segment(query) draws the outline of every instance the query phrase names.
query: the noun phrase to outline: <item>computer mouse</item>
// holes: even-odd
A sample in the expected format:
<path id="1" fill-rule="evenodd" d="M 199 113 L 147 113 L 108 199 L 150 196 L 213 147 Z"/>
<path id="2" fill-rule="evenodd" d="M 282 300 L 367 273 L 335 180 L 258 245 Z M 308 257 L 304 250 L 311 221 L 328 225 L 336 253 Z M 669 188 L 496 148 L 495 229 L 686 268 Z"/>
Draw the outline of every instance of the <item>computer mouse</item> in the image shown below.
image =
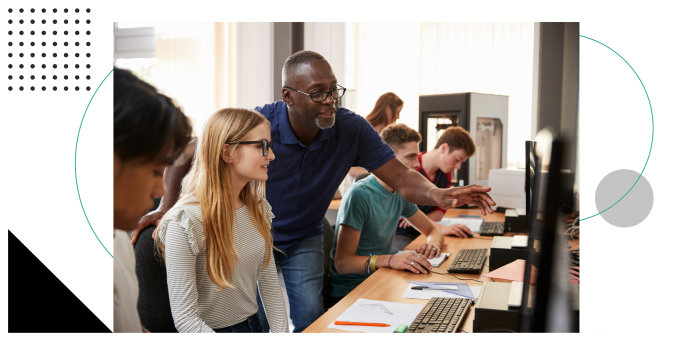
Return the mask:
<path id="1" fill-rule="evenodd" d="M 473 233 L 466 233 L 467 237 L 469 238 L 473 238 L 474 234 L 473 236 Z"/>

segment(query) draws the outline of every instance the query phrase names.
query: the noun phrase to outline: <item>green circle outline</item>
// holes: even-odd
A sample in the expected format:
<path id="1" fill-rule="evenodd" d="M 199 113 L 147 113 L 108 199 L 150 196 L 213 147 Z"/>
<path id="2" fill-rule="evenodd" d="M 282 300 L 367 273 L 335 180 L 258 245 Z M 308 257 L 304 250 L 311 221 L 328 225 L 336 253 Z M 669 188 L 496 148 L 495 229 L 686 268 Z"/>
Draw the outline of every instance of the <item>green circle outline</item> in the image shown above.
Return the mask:
<path id="1" fill-rule="evenodd" d="M 83 205 L 79 190 L 77 172 L 77 156 L 78 144 L 80 133 L 84 119 L 91 102 L 101 86 L 108 77 L 113 71 L 113 68 L 102 81 L 98 87 L 93 94 L 90 100 L 82 117 L 76 140 L 75 154 L 74 163 L 74 169 L 75 173 L 76 187 L 81 207 L 83 211 L 85 217 L 93 233 L 102 246 L 112 258 L 114 258 L 112 254 L 107 249 L 96 234 L 88 218 Z"/>
<path id="2" fill-rule="evenodd" d="M 637 73 L 634 69 L 621 55 L 611 48 L 601 42 L 586 36 L 581 35 L 579 36 L 596 42 L 604 46 L 613 52 L 625 62 L 632 70 L 637 77 L 641 84 L 643 88 L 647 98 L 649 105 L 651 113 L 652 123 L 652 135 L 651 144 L 648 156 L 642 171 L 637 179 L 630 189 L 616 202 L 612 205 L 606 209 L 596 214 L 580 220 L 581 221 L 589 219 L 599 215 L 605 212 L 610 209 L 622 200 L 634 187 L 642 176 L 643 173 L 648 163 L 651 153 L 653 146 L 654 128 L 653 111 L 648 93 L 641 79 Z"/>

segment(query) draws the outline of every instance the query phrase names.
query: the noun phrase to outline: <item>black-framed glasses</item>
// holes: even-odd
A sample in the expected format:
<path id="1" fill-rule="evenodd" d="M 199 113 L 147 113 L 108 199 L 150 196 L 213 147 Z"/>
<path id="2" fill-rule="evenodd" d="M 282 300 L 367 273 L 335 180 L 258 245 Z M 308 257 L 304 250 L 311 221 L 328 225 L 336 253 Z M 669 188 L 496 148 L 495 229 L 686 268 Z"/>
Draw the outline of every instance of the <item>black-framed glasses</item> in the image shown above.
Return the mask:
<path id="1" fill-rule="evenodd" d="M 309 93 L 297 90 L 286 85 L 282 87 L 284 88 L 310 96 L 311 100 L 315 102 L 321 102 L 326 100 L 329 94 L 330 94 L 333 99 L 337 99 L 343 96 L 346 90 L 347 89 L 339 85 L 335 89 L 325 92 L 316 91 Z"/>
<path id="2" fill-rule="evenodd" d="M 267 156 L 270 150 L 272 149 L 273 145 L 272 141 L 264 140 L 260 140 L 262 141 L 250 141 L 232 142 L 228 144 L 262 144 L 262 153 L 263 157 Z"/>

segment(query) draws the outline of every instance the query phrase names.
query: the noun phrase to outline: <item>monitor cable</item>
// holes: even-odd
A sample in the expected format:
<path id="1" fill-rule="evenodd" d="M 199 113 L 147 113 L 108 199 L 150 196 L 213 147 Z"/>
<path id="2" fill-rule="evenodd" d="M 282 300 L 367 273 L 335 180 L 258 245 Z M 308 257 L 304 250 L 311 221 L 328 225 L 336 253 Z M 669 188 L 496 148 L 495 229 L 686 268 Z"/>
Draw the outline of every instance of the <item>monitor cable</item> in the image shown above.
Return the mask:
<path id="1" fill-rule="evenodd" d="M 443 273 L 432 271 L 430 272 L 433 273 L 443 275 L 449 275 L 459 280 L 469 280 L 481 283 L 485 282 L 480 280 L 469 278 L 461 278 L 450 273 Z"/>
<path id="2" fill-rule="evenodd" d="M 573 240 L 578 240 L 579 238 L 579 227 L 578 225 L 580 216 L 577 216 L 569 228 L 565 231 L 565 235 L 569 235 L 570 239 Z"/>

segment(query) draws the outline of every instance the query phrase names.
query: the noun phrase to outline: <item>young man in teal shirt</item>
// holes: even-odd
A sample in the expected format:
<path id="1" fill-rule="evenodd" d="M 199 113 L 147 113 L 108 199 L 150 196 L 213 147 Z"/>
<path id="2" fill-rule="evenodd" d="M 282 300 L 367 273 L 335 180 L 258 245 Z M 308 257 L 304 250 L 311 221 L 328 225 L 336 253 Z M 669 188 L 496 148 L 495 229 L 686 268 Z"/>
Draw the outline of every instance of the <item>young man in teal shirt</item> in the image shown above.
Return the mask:
<path id="1" fill-rule="evenodd" d="M 335 235 L 330 255 L 331 295 L 335 303 L 346 295 L 378 268 L 400 269 L 417 273 L 427 273 L 433 268 L 426 258 L 432 258 L 441 254 L 441 247 L 444 239 L 443 235 L 429 218 L 413 204 L 407 201 L 386 184 L 372 174 L 354 184 L 342 199 L 339 211 Z M 417 158 L 419 154 L 418 143 L 422 140 L 419 133 L 403 124 L 393 124 L 382 130 L 381 139 L 391 147 L 397 158 L 407 166 L 415 170 L 420 166 Z M 389 255 L 400 216 L 403 217 L 420 232 L 427 236 L 427 242 L 414 252 L 396 255 Z"/>

